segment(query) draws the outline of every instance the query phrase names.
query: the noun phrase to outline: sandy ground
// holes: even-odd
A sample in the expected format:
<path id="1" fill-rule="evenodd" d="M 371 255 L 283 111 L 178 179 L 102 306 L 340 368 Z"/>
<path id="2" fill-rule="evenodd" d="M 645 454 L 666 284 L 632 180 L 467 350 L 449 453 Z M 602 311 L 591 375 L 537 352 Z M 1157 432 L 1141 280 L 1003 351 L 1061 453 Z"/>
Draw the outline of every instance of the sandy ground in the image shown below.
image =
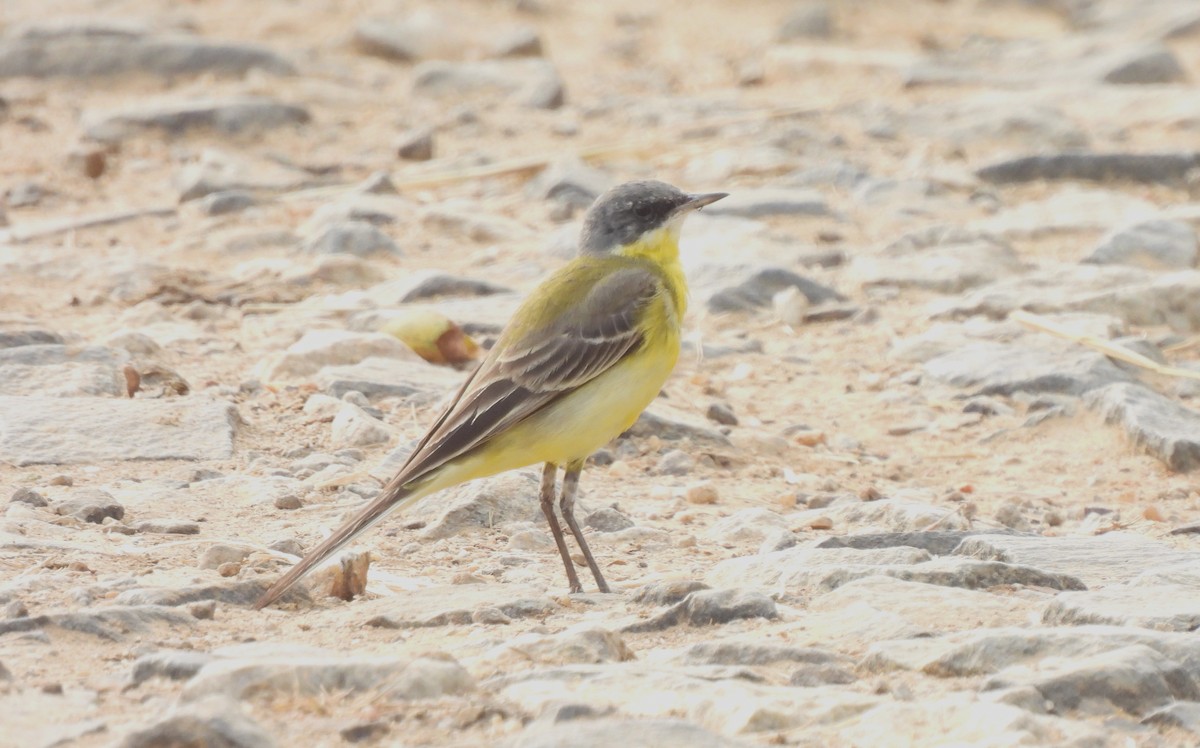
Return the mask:
<path id="1" fill-rule="evenodd" d="M 973 35 L 1040 37 L 1064 33 L 1061 18 L 1013 2 L 836 3 L 839 38 L 827 47 L 862 52 L 861 64 L 814 62 L 799 70 L 764 52 L 791 2 L 544 3 L 545 13 L 522 15 L 511 3 L 439 2 L 441 14 L 467 19 L 478 38 L 516 20 L 534 24 L 567 85 L 569 106 L 556 112 L 496 106 L 466 125 L 456 108 L 415 98 L 408 89 L 412 68 L 355 54 L 346 41 L 359 17 L 394 14 L 408 3 L 302 1 L 286 3 L 8 0 L 0 17 L 3 27 L 60 14 L 142 19 L 158 29 L 177 25 L 211 38 L 260 42 L 295 60 L 303 73 L 289 79 L 254 73 L 243 79 L 4 81 L 0 92 L 12 110 L 0 137 L 0 188 L 35 180 L 52 193 L 34 206 L 7 210 L 13 225 L 117 209 L 176 204 L 172 173 L 207 147 L 333 171 L 333 181 L 350 185 L 379 170 L 390 171 L 405 196 L 424 204 L 467 197 L 531 229 L 530 239 L 490 246 L 413 225 L 389 228 L 405 256 L 373 260 L 390 276 L 421 268 L 463 269 L 523 292 L 561 261 L 544 251 L 544 237 L 556 227 L 549 205 L 526 197 L 520 174 L 405 188 L 404 183 L 484 156 L 493 161 L 634 140 L 646 145 L 597 162 L 617 178 L 658 177 L 698 191 L 770 186 L 774 173 L 737 173 L 716 183 L 689 183 L 689 165 L 708 151 L 756 146 L 795 127 L 812 134 L 801 160 L 814 166 L 836 152 L 878 175 L 959 172 L 1008 150 L 1009 144 L 972 144 L 966 151 L 914 137 L 872 139 L 849 107 L 910 106 L 964 95 L 963 89 L 906 89 L 892 67 L 871 64 L 871 55 L 909 57 L 929 48 L 955 48 Z M 1105 507 L 1120 526 L 1182 546 L 1168 530 L 1200 519 L 1196 478 L 1172 474 L 1089 412 L 1023 429 L 1024 412 L 980 418 L 963 413 L 958 393 L 903 383 L 913 365 L 888 359 L 890 343 L 928 328 L 925 305 L 939 295 L 908 290 L 894 298 L 874 297 L 844 282 L 840 268 L 804 270 L 878 314 L 872 323 L 846 321 L 787 328 L 770 314 L 715 316 L 695 306 L 688 329 L 705 342 L 759 341 L 764 352 L 703 360 L 687 356 L 664 390 L 668 400 L 701 415 L 710 402 L 727 402 L 742 420 L 732 448 L 699 460 L 693 474 L 680 478 L 650 474 L 665 445 L 651 438 L 621 448 L 619 462 L 584 473 L 585 502 L 618 505 L 643 525 L 668 531 L 674 543 L 649 549 L 596 547 L 611 583 L 625 590 L 662 575 L 702 576 L 717 561 L 746 551 L 712 542 L 682 543 L 738 509 L 759 506 L 787 512 L 801 490 L 908 496 L 961 510 L 978 527 L 998 527 L 996 511 L 1014 501 L 1033 519 L 1051 512 L 1077 524 L 1085 507 Z M 74 606 L 73 590 L 103 591 L 104 581 L 133 575 L 142 584 L 177 586 L 217 577 L 194 566 L 199 552 L 211 542 L 297 537 L 307 545 L 355 504 L 353 495 L 315 492 L 297 513 L 242 498 L 183 491 L 163 507 L 164 481 L 186 480 L 198 466 L 230 474 L 286 464 L 293 449 L 325 447 L 329 427 L 302 414 L 306 386 L 239 392 L 266 351 L 246 337 L 242 309 L 223 307 L 196 316 L 205 335 L 169 346 L 168 362 L 198 390 L 228 391 L 243 418 L 233 459 L 202 464 L 168 461 L 0 468 L 0 496 L 33 485 L 51 499 L 70 493 L 50 478 L 67 474 L 79 486 L 114 486 L 131 514 L 203 521 L 199 540 L 150 542 L 64 519 L 44 535 L 85 545 L 88 551 L 6 551 L 0 558 L 0 581 L 39 580 L 22 598 L 34 613 Z M 154 719 L 178 694 L 177 683 L 153 681 L 132 692 L 123 689 L 131 661 L 157 648 L 203 649 L 274 638 L 362 653 L 476 652 L 513 632 L 482 636 L 473 626 L 394 631 L 361 627 L 362 608 L 331 602 L 305 613 L 220 606 L 216 620 L 194 629 L 132 635 L 117 643 L 62 631 L 49 649 L 33 639 L 0 637 L 0 660 L 28 681 L 66 694 L 22 701 L 22 724 L 53 723 L 65 698 L 71 716 L 98 710 L 110 727 L 70 745 L 106 745 L 127 728 Z M 314 198 L 277 201 L 229 217 L 205 218 L 185 204 L 176 217 L 139 220 L 0 249 L 8 270 L 0 285 L 0 321 L 30 320 L 83 344 L 155 319 L 151 310 L 106 299 L 104 277 L 120 264 L 138 260 L 218 276 L 257 256 L 287 256 L 281 249 L 232 256 L 208 238 L 226 232 L 298 227 L 321 202 Z M 309 106 L 314 124 L 259 137 L 197 133 L 171 138 L 146 133 L 112 149 L 102 178 L 90 180 L 68 158 L 80 142 L 80 113 L 164 94 L 265 93 Z M 308 726 L 397 716 L 406 727 L 397 745 L 436 742 L 451 729 L 482 745 L 518 730 L 523 716 L 505 704 L 386 704 L 332 694 L 300 703 L 258 703 L 253 713 L 302 744 Z M 365 540 L 381 570 L 440 584 L 491 568 L 507 539 L 495 531 L 412 546 L 417 534 L 396 520 Z M 771 233 L 794 246 L 839 249 L 852 256 L 930 220 L 865 208 L 831 191 L 846 219 L 770 218 Z M 1017 241 L 1022 258 L 1032 262 L 1080 257 L 1101 232 Z M 437 162 L 414 165 L 396 161 L 391 145 L 400 131 L 425 124 L 438 127 Z M 387 421 L 407 438 L 417 437 L 435 410 L 397 401 L 382 402 Z M 637 652 L 695 640 L 687 630 L 626 637 Z M 710 479 L 721 497 L 713 506 L 692 506 L 679 499 L 685 485 Z M 600 615 L 616 604 L 563 596 L 568 618 Z M 1187 198 L 1173 189 L 1135 187 L 1130 193 L 1160 205 Z M 1155 124 L 1127 131 L 1125 146 L 1155 145 Z M 761 86 L 738 86 L 739 69 L 758 63 L 766 73 Z M 812 447 L 780 435 L 796 425 L 825 436 Z M 536 573 L 552 587 L 562 574 L 552 551 Z M 1008 204 L 1039 198 L 1046 187 L 1005 189 Z M 699 120 L 745 120 L 696 135 L 683 130 Z M 763 113 L 795 105 L 807 112 L 773 119 Z M 946 220 L 980 215 L 965 201 Z M 1200 145 L 1199 130 L 1175 139 L 1179 147 Z M 1192 72 L 1200 71 L 1200 52 L 1184 48 Z M 368 452 L 368 466 L 388 451 L 378 446 Z M 337 745 L 334 736 L 304 745 Z M 513 628 L 559 625 L 522 621 Z M 326 285 L 312 294 L 350 289 Z"/>

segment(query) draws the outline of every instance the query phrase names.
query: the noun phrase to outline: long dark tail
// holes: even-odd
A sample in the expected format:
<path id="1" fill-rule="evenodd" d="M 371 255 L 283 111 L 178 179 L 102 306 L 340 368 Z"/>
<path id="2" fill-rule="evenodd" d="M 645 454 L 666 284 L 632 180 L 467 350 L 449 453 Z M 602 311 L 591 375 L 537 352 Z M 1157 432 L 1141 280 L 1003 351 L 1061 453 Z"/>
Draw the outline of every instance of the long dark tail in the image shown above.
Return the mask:
<path id="1" fill-rule="evenodd" d="M 254 608 L 261 609 L 271 604 L 307 573 L 330 557 L 392 512 L 404 509 L 428 493 L 428 482 L 424 482 L 386 487 L 384 491 L 350 520 L 341 526 L 292 568 L 256 601 Z"/>

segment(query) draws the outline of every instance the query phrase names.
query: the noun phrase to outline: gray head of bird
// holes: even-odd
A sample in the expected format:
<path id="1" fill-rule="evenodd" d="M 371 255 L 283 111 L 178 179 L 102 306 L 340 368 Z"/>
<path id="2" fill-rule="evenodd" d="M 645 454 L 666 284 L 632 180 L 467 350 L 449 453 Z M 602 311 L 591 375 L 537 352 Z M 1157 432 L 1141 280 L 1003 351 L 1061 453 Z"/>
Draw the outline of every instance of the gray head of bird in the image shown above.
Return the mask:
<path id="1" fill-rule="evenodd" d="M 666 229 L 676 239 L 684 219 L 690 213 L 725 197 L 727 193 L 689 194 L 665 182 L 649 180 L 629 182 L 619 185 L 602 194 L 589 209 L 584 219 L 580 242 L 580 252 L 586 254 L 605 254 L 641 241 L 646 241 L 657 231 Z"/>

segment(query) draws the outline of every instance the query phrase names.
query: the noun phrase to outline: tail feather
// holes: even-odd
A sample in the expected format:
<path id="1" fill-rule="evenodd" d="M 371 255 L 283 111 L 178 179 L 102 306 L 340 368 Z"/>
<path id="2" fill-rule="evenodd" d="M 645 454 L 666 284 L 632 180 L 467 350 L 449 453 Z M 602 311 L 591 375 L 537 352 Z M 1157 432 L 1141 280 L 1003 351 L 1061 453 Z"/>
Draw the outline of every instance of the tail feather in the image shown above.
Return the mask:
<path id="1" fill-rule="evenodd" d="M 255 602 L 254 609 L 261 609 L 273 603 L 310 570 L 319 565 L 392 512 L 404 509 L 428 493 L 426 482 L 388 487 L 354 517 L 345 523 L 296 564 Z"/>

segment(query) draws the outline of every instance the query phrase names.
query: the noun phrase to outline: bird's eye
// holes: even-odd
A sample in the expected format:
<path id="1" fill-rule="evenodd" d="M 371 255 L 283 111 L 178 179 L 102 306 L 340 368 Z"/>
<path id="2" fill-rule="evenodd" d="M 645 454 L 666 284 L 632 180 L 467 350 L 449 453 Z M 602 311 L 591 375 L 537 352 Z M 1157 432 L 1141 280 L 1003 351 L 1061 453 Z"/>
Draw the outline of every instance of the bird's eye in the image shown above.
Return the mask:
<path id="1" fill-rule="evenodd" d="M 651 205 L 644 203 L 638 203 L 640 204 L 635 204 L 633 209 L 635 214 L 636 215 L 641 218 L 650 218 L 654 213 Z"/>

